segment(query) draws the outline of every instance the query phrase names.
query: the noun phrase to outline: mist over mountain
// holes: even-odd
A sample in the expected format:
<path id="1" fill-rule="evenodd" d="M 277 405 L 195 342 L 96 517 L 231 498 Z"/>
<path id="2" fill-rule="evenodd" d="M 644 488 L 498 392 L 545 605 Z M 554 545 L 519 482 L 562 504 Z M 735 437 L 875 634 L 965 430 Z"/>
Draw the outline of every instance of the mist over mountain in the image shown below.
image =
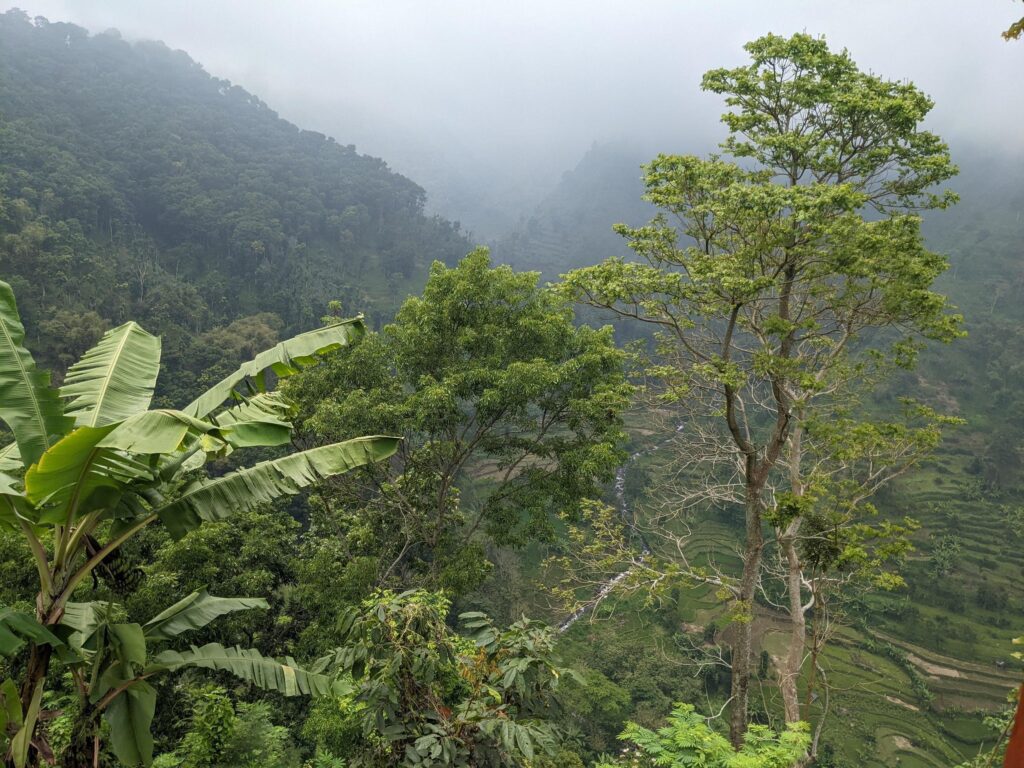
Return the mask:
<path id="1" fill-rule="evenodd" d="M 222 0 L 154 0 L 142 4 L 126 0 L 22 0 L 27 13 L 75 22 L 97 33 L 115 26 L 127 40 L 162 40 L 171 48 L 184 49 L 208 70 L 259 95 L 286 119 L 382 159 L 427 189 L 427 209 L 459 222 L 485 240 L 503 234 L 499 227 L 528 214 L 593 144 L 627 140 L 650 158 L 659 152 L 708 152 L 719 142 L 720 101 L 698 89 L 710 61 L 724 67 L 743 60 L 742 44 L 765 32 L 825 34 L 835 48 L 848 47 L 862 68 L 912 80 L 937 101 L 928 123 L 948 140 L 984 144 L 994 151 L 1021 149 L 1022 106 L 1003 85 L 1006 75 L 1019 69 L 1020 51 L 999 41 L 997 33 L 1015 19 L 1009 0 L 980 0 L 966 14 L 961 0 L 909 0 L 902 2 L 847 0 L 825 3 L 803 0 L 753 4 L 732 0 L 712 5 L 671 0 L 588 2 L 584 0 L 482 4 L 466 0 L 447 0 L 443 11 L 413 0 L 343 3 L 309 0 L 297 11 L 280 4 Z"/>
<path id="2" fill-rule="evenodd" d="M 642 164 L 648 160 L 640 149 L 619 142 L 593 145 L 574 168 L 565 172 L 556 187 L 546 194 L 530 214 L 522 217 L 505 235 L 494 242 L 493 249 L 497 258 L 520 268 L 541 271 L 546 279 L 555 279 L 562 272 L 626 250 L 622 238 L 612 231 L 613 224 L 622 223 L 637 227 L 653 214 L 653 208 L 643 201 Z"/>

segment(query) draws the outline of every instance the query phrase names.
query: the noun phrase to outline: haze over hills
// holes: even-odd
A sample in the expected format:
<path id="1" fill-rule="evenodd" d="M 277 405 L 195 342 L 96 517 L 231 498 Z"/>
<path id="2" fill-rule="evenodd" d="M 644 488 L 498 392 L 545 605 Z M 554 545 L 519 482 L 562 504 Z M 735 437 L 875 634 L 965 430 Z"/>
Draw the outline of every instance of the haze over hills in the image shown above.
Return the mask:
<path id="1" fill-rule="evenodd" d="M 428 207 L 488 239 L 501 235 L 471 213 L 481 206 L 514 223 L 555 186 L 564 171 L 575 166 L 590 145 L 624 138 L 639 145 L 644 153 L 710 151 L 718 141 L 719 100 L 699 91 L 700 78 L 711 61 L 723 66 L 743 59 L 741 44 L 765 32 L 825 34 L 835 47 L 848 47 L 864 68 L 909 78 L 937 101 L 929 123 L 949 140 L 973 140 L 999 152 L 1020 148 L 1021 104 L 1006 95 L 1003 79 L 1019 67 L 1019 50 L 992 42 L 991 30 L 1006 28 L 1015 10 L 1010 0 L 979 0 L 966 15 L 961 0 L 907 0 L 901 3 L 787 0 L 767 4 L 610 0 L 597 7 L 585 0 L 480 4 L 466 0 L 447 0 L 443 10 L 409 0 L 375 3 L 305 0 L 299 13 L 283 5 L 232 0 L 152 0 L 143 4 L 128 0 L 21 0 L 28 14 L 75 22 L 97 33 L 114 26 L 129 40 L 158 39 L 187 52 L 211 71 L 253 92 L 292 122 L 356 145 L 360 151 L 381 157 L 429 191 Z M 443 199 L 460 197 L 466 204 L 451 208 L 434 206 Z M 935 42 L 956 40 L 955 54 Z M 884 30 L 874 23 L 877 15 L 885 18 Z"/>
<path id="2" fill-rule="evenodd" d="M 565 172 L 556 187 L 544 196 L 535 209 L 493 243 L 495 256 L 519 268 L 541 271 L 546 279 L 555 280 L 562 271 L 592 263 L 595 259 L 622 253 L 624 246 L 621 238 L 612 231 L 612 224 L 625 223 L 634 226 L 644 223 L 653 213 L 653 208 L 642 199 L 644 189 L 642 164 L 649 160 L 642 151 L 621 142 L 593 145 L 574 168 Z"/>

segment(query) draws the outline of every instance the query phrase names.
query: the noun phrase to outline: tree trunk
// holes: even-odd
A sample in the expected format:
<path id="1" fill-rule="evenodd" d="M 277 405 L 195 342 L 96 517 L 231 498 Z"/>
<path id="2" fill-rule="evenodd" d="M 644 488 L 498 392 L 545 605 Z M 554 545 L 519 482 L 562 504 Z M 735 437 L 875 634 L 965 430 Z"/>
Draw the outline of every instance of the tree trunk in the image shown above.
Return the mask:
<path id="1" fill-rule="evenodd" d="M 783 701 L 785 722 L 790 723 L 800 721 L 799 682 L 806 642 L 806 614 L 802 597 L 802 568 L 797 543 L 802 520 L 799 514 L 778 535 L 779 544 L 785 564 L 790 636 L 786 654 L 779 672 L 779 686 Z M 791 494 L 797 498 L 803 497 L 805 491 L 802 473 L 802 408 L 797 408 L 796 418 L 791 426 L 788 443 L 789 452 L 788 463 Z"/>
<path id="2" fill-rule="evenodd" d="M 787 651 L 779 671 L 779 686 L 783 701 L 785 721 L 789 723 L 798 722 L 801 718 L 798 687 L 803 661 L 806 639 L 806 620 L 801 591 L 801 568 L 796 546 L 796 534 L 799 528 L 799 522 L 793 522 L 779 542 L 786 560 L 789 621 L 789 639 Z"/>
<path id="3" fill-rule="evenodd" d="M 28 660 L 19 693 L 22 713 L 28 712 L 38 687 L 45 685 L 53 650 L 51 646 L 30 643 Z M 63 611 L 52 611 L 53 598 L 43 590 L 37 595 L 36 606 L 36 618 L 39 623 L 51 629 L 61 618 Z M 39 765 L 42 756 L 34 746 L 29 746 L 27 766 L 34 767 Z M 13 760 L 5 760 L 5 768 L 13 768 Z M 60 582 L 60 576 L 56 574 L 51 574 L 54 583 Z"/>
<path id="4" fill-rule="evenodd" d="M 78 714 L 74 723 L 71 738 L 61 757 L 60 768 L 96 768 L 99 764 L 99 733 L 100 729 L 99 714 L 94 706 L 85 700 L 83 708 Z"/>
<path id="5" fill-rule="evenodd" d="M 51 646 L 32 643 L 29 649 L 29 657 L 24 677 L 20 691 L 21 703 L 21 709 L 24 714 L 29 710 L 37 688 L 45 683 L 52 651 Z M 41 756 L 34 746 L 29 746 L 27 766 L 33 768 L 39 765 Z M 13 759 L 6 759 L 4 765 L 8 768 L 14 768 Z"/>
<path id="6" fill-rule="evenodd" d="M 763 545 L 761 487 L 748 481 L 746 493 L 746 540 L 743 555 L 743 571 L 738 598 L 740 602 L 742 614 L 735 623 L 732 649 L 730 735 L 731 742 L 737 747 L 742 745 L 748 722 L 749 690 L 753 660 L 753 626 L 755 593 L 759 583 Z"/>

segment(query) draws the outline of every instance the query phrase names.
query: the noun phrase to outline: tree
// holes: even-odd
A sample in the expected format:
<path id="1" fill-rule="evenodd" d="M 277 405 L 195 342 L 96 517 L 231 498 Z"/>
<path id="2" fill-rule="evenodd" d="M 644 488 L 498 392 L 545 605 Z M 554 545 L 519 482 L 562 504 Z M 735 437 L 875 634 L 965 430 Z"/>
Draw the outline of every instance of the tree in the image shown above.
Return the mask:
<path id="1" fill-rule="evenodd" d="M 679 703 L 669 716 L 667 725 L 655 732 L 633 723 L 628 723 L 620 738 L 635 745 L 633 749 L 626 747 L 619 761 L 602 763 L 598 768 L 645 768 L 657 766 L 696 765 L 712 768 L 793 768 L 804 755 L 810 741 L 805 723 L 790 723 L 782 734 L 775 734 L 765 725 L 752 725 L 746 733 L 743 746 L 736 750 L 724 736 L 712 730 L 701 715 L 695 712 L 692 705 Z"/>
<path id="2" fill-rule="evenodd" d="M 738 496 L 745 510 L 742 574 L 729 588 L 733 594 L 731 738 L 739 745 L 745 732 L 753 654 L 751 624 L 762 571 L 766 515 L 778 509 L 778 491 L 785 488 L 790 500 L 804 496 L 809 469 L 805 465 L 807 424 L 855 404 L 865 382 L 892 365 L 911 366 L 921 338 L 947 340 L 957 336 L 959 317 L 948 313 L 946 299 L 930 289 L 947 262 L 922 244 L 919 211 L 953 203 L 952 193 L 929 191 L 955 174 L 945 143 L 918 127 L 933 103 L 911 84 L 888 81 L 860 71 L 847 52 L 830 52 L 824 40 L 800 33 L 790 38 L 768 35 L 745 46 L 753 61 L 745 67 L 708 71 L 701 87 L 724 95 L 731 110 L 722 117 L 730 132 L 722 147 L 725 157 L 659 156 L 646 169 L 647 198 L 663 211 L 644 228 L 618 227 L 640 260 L 614 259 L 566 274 L 563 290 L 583 302 L 646 323 L 656 331 L 658 362 L 650 371 L 663 381 L 662 398 L 684 410 L 688 476 L 698 490 L 677 501 L 677 518 L 692 504 L 728 503 Z M 797 514 L 779 525 L 780 543 L 800 568 L 798 535 L 804 516 Z M 790 601 L 801 603 L 802 580 L 791 581 Z"/>
<path id="3" fill-rule="evenodd" d="M 611 329 L 574 325 L 570 306 L 551 292 L 537 287 L 537 273 L 517 273 L 505 266 L 492 267 L 486 249 L 477 249 L 452 269 L 436 262 L 421 298 L 408 298 L 392 324 L 360 341 L 351 351 L 288 383 L 288 394 L 303 406 L 304 426 L 317 440 L 334 440 L 368 431 L 403 435 L 396 461 L 354 474 L 319 495 L 312 521 L 316 530 L 333 532 L 344 545 L 333 556 L 340 567 L 365 568 L 366 558 L 374 561 L 367 585 L 439 587 L 459 596 L 478 586 L 489 573 L 483 544 L 520 546 L 533 539 L 551 537 L 555 515 L 577 509 L 581 499 L 595 496 L 623 458 L 621 416 L 632 391 L 622 371 L 623 353 L 614 346 Z"/>
<path id="4" fill-rule="evenodd" d="M 43 690 L 53 657 L 70 668 L 81 697 L 93 705 L 102 703 L 107 717 L 122 711 L 134 727 L 151 719 L 155 698 L 146 684 L 145 630 L 141 625 L 79 620 L 84 608 L 73 600 L 93 573 L 108 573 L 123 544 L 158 520 L 177 538 L 207 521 L 223 519 L 236 511 L 252 509 L 363 464 L 388 458 L 397 449 L 398 437 L 363 437 L 284 456 L 211 478 L 199 472 L 207 461 L 236 449 L 282 446 L 291 438 L 290 403 L 266 387 L 268 376 L 286 377 L 317 362 L 322 354 L 348 344 L 364 330 L 358 319 L 303 334 L 276 345 L 234 371 L 181 410 L 148 410 L 159 370 L 160 340 L 130 322 L 111 330 L 70 369 L 60 390 L 52 389 L 23 344 L 24 331 L 10 286 L 0 281 L 0 417 L 12 431 L 15 440 L 0 450 L 0 525 L 19 533 L 33 558 L 38 577 L 35 615 L 18 618 L 22 639 L 27 641 L 27 656 L 16 698 L 5 683 L 4 700 L 19 728 L 6 744 L 7 762 L 20 767 L 48 753 L 37 727 Z M 130 735 L 115 721 L 112 740 L 116 751 L 132 763 L 130 745 L 140 745 L 138 731 Z M 203 660 L 187 652 L 166 663 L 170 668 Z M 83 668 L 91 653 L 93 674 L 86 680 Z M 110 666 L 101 670 L 97 660 L 110 660 Z M 179 604 L 168 611 L 197 609 Z"/>

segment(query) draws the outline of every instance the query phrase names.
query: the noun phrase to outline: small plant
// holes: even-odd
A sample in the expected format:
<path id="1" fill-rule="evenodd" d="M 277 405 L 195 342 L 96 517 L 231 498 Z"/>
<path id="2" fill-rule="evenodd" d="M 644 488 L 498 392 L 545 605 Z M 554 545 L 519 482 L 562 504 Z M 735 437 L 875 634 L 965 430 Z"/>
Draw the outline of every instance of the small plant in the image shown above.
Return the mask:
<path id="1" fill-rule="evenodd" d="M 700 766 L 704 768 L 792 768 L 805 756 L 810 740 L 807 724 L 801 722 L 787 724 L 786 730 L 779 735 L 764 725 L 751 725 L 746 732 L 743 745 L 735 750 L 727 738 L 710 727 L 704 718 L 689 704 L 678 704 L 669 716 L 667 725 L 655 732 L 630 722 L 619 738 L 629 743 L 618 759 L 612 761 L 604 760 L 597 768 L 654 768 L 658 766 Z"/>

